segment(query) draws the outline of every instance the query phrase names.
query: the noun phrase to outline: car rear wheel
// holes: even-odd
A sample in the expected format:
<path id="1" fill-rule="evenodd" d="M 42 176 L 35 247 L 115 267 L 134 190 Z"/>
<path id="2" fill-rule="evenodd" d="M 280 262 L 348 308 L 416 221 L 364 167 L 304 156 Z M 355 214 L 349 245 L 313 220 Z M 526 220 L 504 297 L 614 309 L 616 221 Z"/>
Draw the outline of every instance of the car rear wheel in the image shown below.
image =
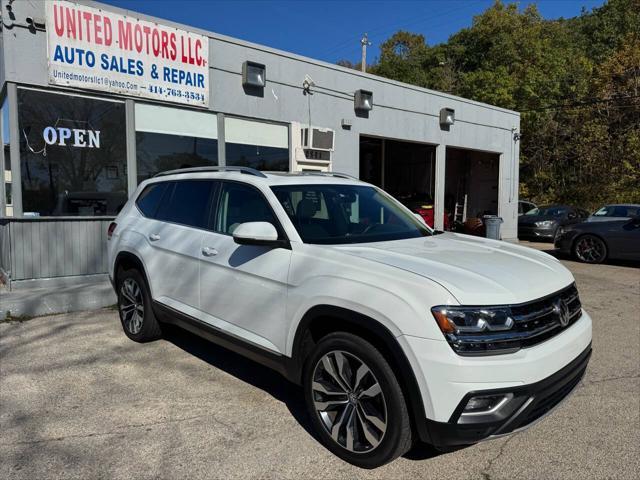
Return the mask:
<path id="1" fill-rule="evenodd" d="M 135 269 L 120 270 L 117 279 L 118 310 L 124 332 L 131 339 L 138 342 L 145 342 L 157 339 L 161 336 L 161 329 L 152 309 L 151 304 L 149 291 L 144 277 Z"/>
<path id="2" fill-rule="evenodd" d="M 587 263 L 595 264 L 603 262 L 607 256 L 607 247 L 603 240 L 593 235 L 585 235 L 580 237 L 574 242 L 573 253 L 576 258 L 581 261 Z"/>
<path id="3" fill-rule="evenodd" d="M 409 416 L 402 390 L 392 369 L 382 354 L 372 345 L 361 338 L 350 333 L 338 332 L 327 335 L 317 344 L 305 365 L 303 381 L 306 405 L 313 424 L 323 444 L 332 452 L 347 462 L 363 468 L 375 468 L 390 462 L 408 451 L 412 444 L 412 435 Z"/>

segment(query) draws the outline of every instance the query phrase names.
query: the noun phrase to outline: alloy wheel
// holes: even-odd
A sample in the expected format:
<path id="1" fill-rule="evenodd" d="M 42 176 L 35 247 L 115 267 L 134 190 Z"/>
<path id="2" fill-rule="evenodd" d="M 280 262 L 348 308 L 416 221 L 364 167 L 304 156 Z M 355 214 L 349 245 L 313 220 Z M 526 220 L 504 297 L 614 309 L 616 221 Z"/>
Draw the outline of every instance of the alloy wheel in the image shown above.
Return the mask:
<path id="1" fill-rule="evenodd" d="M 591 236 L 587 236 L 578 240 L 575 247 L 575 253 L 579 260 L 588 263 L 598 263 L 604 260 L 606 253 L 606 248 L 600 239 Z"/>
<path id="2" fill-rule="evenodd" d="M 327 432 L 336 443 L 352 453 L 365 453 L 374 450 L 381 442 L 387 429 L 387 406 L 380 384 L 371 370 L 361 359 L 347 352 L 337 350 L 326 353 L 317 363 L 314 370 L 311 388 L 315 410 Z"/>
<path id="3" fill-rule="evenodd" d="M 129 332 L 134 335 L 138 334 L 142 329 L 144 318 L 144 304 L 142 291 L 138 283 L 132 278 L 126 278 L 122 284 L 121 289 L 120 311 L 122 316 L 123 323 Z"/>

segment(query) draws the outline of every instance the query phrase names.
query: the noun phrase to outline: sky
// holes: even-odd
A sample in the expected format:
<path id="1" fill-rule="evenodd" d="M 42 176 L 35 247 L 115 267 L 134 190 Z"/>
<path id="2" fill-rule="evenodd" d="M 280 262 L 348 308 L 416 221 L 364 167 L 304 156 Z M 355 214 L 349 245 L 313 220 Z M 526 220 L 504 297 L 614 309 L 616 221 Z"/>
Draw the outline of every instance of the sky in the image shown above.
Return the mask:
<path id="1" fill-rule="evenodd" d="M 359 63 L 361 53 L 360 40 L 366 31 L 372 44 L 368 52 L 367 63 L 372 63 L 379 54 L 379 45 L 396 31 L 401 29 L 423 34 L 430 45 L 446 41 L 450 35 L 471 24 L 473 17 L 491 6 L 495 0 L 399 0 L 395 1 L 363 0 L 286 1 L 276 0 L 102 0 L 102 2 L 267 46 L 334 63 L 341 59 Z M 584 8 L 588 10 L 601 6 L 605 0 L 520 0 L 521 9 L 531 3 L 536 3 L 543 17 L 549 19 L 578 16 Z"/>

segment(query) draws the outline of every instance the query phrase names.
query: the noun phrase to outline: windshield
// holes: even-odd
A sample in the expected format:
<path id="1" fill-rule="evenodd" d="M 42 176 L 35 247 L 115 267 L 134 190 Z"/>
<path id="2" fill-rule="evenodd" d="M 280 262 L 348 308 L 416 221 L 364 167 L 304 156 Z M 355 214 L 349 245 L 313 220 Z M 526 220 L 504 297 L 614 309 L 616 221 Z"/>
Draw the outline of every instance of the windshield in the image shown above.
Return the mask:
<path id="1" fill-rule="evenodd" d="M 393 199 L 385 193 L 373 187 L 352 185 L 298 185 L 274 186 L 272 189 L 304 242 L 315 244 L 343 244 L 372 242 L 413 238 L 432 235 L 430 229 L 409 212 L 404 209 Z"/>
<path id="2" fill-rule="evenodd" d="M 525 215 L 547 216 L 554 217 L 561 217 L 565 215 L 568 211 L 568 209 L 561 207 L 542 207 L 538 208 L 535 208 L 531 210 L 526 212 Z"/>
<path id="3" fill-rule="evenodd" d="M 601 208 L 592 215 L 596 216 L 617 217 L 628 217 L 635 216 L 640 214 L 640 206 L 636 206 L 614 205 L 609 205 Z"/>

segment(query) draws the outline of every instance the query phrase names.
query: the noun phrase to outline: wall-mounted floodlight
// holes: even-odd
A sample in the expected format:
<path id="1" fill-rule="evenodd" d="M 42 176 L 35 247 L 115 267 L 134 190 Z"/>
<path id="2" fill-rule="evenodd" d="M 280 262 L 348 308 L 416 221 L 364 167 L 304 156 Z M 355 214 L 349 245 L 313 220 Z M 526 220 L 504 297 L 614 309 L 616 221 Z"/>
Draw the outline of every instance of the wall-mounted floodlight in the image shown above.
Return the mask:
<path id="1" fill-rule="evenodd" d="M 360 90 L 356 90 L 354 97 L 354 108 L 359 111 L 366 112 L 373 110 L 373 93 L 370 91 Z"/>
<path id="2" fill-rule="evenodd" d="M 442 108 L 440 111 L 439 121 L 440 119 L 440 125 L 445 126 L 450 126 L 454 124 L 455 120 L 455 110 L 451 108 Z"/>
<path id="3" fill-rule="evenodd" d="M 264 88 L 266 84 L 266 67 L 265 65 L 249 61 L 245 61 L 242 66 L 242 83 L 244 87 Z"/>

